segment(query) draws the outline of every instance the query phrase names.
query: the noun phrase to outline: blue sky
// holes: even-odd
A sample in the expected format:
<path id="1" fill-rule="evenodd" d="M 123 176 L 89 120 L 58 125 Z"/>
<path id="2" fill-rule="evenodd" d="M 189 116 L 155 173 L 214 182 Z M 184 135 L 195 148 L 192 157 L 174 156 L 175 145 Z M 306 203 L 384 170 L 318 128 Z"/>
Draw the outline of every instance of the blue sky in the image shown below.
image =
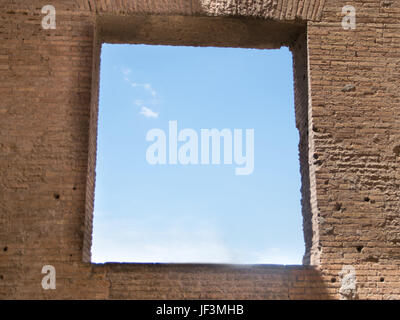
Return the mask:
<path id="1" fill-rule="evenodd" d="M 188 262 L 270 264 L 300 264 L 304 250 L 300 196 L 300 179 L 298 153 L 298 132 L 295 126 L 292 69 L 292 58 L 288 49 L 270 50 L 132 45 L 114 45 L 104 44 L 102 48 L 97 159 L 92 262 Z M 177 121 L 178 131 L 189 127 L 200 134 L 200 129 L 254 129 L 254 170 L 251 175 L 235 176 L 235 164 L 203 165 L 151 165 L 146 160 L 146 151 L 152 142 L 146 141 L 146 134 L 150 129 L 161 128 L 168 135 L 168 121 Z"/>

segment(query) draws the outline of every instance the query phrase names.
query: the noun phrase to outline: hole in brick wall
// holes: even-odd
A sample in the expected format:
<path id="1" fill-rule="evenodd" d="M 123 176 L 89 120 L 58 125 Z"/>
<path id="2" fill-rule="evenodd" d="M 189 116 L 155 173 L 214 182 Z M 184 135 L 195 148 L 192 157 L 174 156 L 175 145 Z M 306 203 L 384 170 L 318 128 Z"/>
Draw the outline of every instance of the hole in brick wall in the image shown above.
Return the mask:
<path id="1" fill-rule="evenodd" d="M 77 190 L 76 186 L 74 186 L 73 189 L 74 191 Z"/>
<path id="2" fill-rule="evenodd" d="M 384 277 L 380 277 L 380 282 L 384 282 L 385 281 Z"/>
<path id="3" fill-rule="evenodd" d="M 3 248 L 4 253 L 5 252 L 9 249 L 8 248 L 7 246 Z"/>
<path id="4" fill-rule="evenodd" d="M 368 197 L 364 197 L 364 201 L 367 202 L 371 201 L 370 200 L 370 198 Z"/>
<path id="5" fill-rule="evenodd" d="M 378 263 L 379 261 L 379 257 L 378 257 L 374 255 L 369 255 L 368 257 L 364 259 L 364 261 L 369 262 Z"/>
<path id="6" fill-rule="evenodd" d="M 383 8 L 387 8 L 391 7 L 394 2 L 394 1 L 383 0 L 381 4 Z"/>
<path id="7" fill-rule="evenodd" d="M 398 145 L 393 148 L 393 152 L 396 156 L 400 156 L 400 145 Z"/>
<path id="8" fill-rule="evenodd" d="M 295 127 L 291 57 L 289 49 L 273 50 L 174 47 L 133 45 L 103 45 L 101 59 L 98 141 L 92 256 L 92 262 L 184 262 L 301 264 L 304 247 L 300 201 L 300 180 L 298 156 L 299 133 Z M 171 121 L 176 121 L 178 134 L 187 127 L 197 134 L 200 148 L 202 129 L 216 129 L 243 130 L 243 155 L 246 149 L 245 129 L 254 129 L 256 157 L 254 171 L 250 176 L 235 176 L 235 164 L 224 165 L 225 140 L 220 146 L 221 162 L 217 165 L 180 165 L 179 150 L 186 141 L 177 141 L 178 161 L 171 165 L 171 139 Z M 145 141 L 146 134 L 153 129 L 162 130 L 166 136 L 165 161 L 163 165 L 151 165 L 146 162 L 146 151 L 156 141 Z M 280 62 L 268 63 L 268 57 L 276 54 Z M 197 158 L 201 161 L 201 147 Z"/>
<path id="9" fill-rule="evenodd" d="M 0 280 L 3 280 L 4 278 L 4 276 L 2 275 L 0 275 Z"/>
<path id="10" fill-rule="evenodd" d="M 331 283 L 335 283 L 336 282 L 336 278 L 334 277 L 331 278 Z"/>
<path id="11" fill-rule="evenodd" d="M 338 202 L 335 204 L 334 210 L 335 208 L 335 211 L 340 211 L 342 207 L 342 204 Z"/>
<path id="12" fill-rule="evenodd" d="M 60 195 L 59 194 L 55 194 L 53 195 L 56 200 L 59 200 L 60 199 Z"/>
<path id="13" fill-rule="evenodd" d="M 361 253 L 364 247 L 362 246 L 357 246 L 356 248 L 357 252 Z"/>

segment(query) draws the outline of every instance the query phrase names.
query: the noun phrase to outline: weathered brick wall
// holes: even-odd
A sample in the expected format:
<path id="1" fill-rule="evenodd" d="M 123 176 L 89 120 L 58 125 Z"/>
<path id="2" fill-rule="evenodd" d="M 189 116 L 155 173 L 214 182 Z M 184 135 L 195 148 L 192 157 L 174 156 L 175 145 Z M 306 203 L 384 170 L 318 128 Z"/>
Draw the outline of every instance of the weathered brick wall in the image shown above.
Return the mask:
<path id="1" fill-rule="evenodd" d="M 343 265 L 353 265 L 357 272 L 359 298 L 400 298 L 399 264 L 400 260 L 400 175 L 400 97 L 398 88 L 400 81 L 400 1 L 354 1 L 350 3 L 357 8 L 357 25 L 355 30 L 344 31 L 337 22 L 340 18 L 340 7 L 346 5 L 347 1 L 326 1 L 322 22 L 310 21 L 307 28 L 312 122 L 308 130 L 313 136 L 314 154 L 319 162 L 314 165 L 316 178 L 316 213 L 319 218 L 319 231 L 320 263 L 325 273 L 335 275 Z"/>
<path id="2" fill-rule="evenodd" d="M 138 0 L 105 0 L 47 1 L 0 0 L 0 298 L 101 298 L 164 299 L 196 298 L 289 299 L 340 298 L 340 272 L 345 265 L 352 265 L 356 270 L 357 298 L 400 298 L 400 185 L 400 115 L 398 85 L 400 78 L 400 2 L 385 0 L 354 1 L 350 3 L 340 0 L 266 0 L 254 1 L 214 0 Z M 304 262 L 312 266 L 263 266 L 114 264 L 92 265 L 90 259 L 97 121 L 99 52 L 101 41 L 116 42 L 275 48 L 285 45 L 290 46 L 294 60 L 296 123 L 300 133 L 300 158 L 302 177 L 302 197 L 306 251 Z M 54 265 L 57 272 L 57 290 L 43 290 L 41 269 L 44 264 Z M 343 30 L 341 8 L 349 3 L 357 8 L 357 26 L 355 30 Z M 57 30 L 43 30 L 41 7 L 53 4 L 57 11 Z"/>
<path id="3" fill-rule="evenodd" d="M 301 33 L 296 41 L 292 44 L 290 48 L 292 52 L 293 60 L 294 97 L 296 125 L 299 131 L 299 154 L 301 178 L 301 200 L 303 220 L 303 226 L 305 245 L 305 253 L 303 257 L 303 264 L 307 265 L 311 264 L 311 257 L 316 258 L 315 249 L 318 239 L 318 230 L 313 230 L 313 228 L 318 228 L 311 206 L 311 193 L 315 193 L 314 185 L 311 189 L 311 181 L 309 161 L 309 121 L 308 77 L 308 67 L 307 50 L 306 33 Z M 313 258 L 313 265 L 315 262 Z"/>

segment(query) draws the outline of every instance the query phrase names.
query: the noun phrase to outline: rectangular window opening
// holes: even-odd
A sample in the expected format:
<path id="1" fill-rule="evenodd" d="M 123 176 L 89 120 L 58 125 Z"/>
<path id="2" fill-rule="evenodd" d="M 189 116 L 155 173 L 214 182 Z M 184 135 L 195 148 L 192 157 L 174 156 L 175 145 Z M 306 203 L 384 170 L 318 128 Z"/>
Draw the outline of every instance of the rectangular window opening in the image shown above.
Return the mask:
<path id="1" fill-rule="evenodd" d="M 93 218 L 92 262 L 175 263 L 282 264 L 301 264 L 304 248 L 301 202 L 301 182 L 299 166 L 299 134 L 296 128 L 293 89 L 292 55 L 287 47 L 275 50 L 233 48 L 103 44 L 101 56 L 95 199 Z"/>

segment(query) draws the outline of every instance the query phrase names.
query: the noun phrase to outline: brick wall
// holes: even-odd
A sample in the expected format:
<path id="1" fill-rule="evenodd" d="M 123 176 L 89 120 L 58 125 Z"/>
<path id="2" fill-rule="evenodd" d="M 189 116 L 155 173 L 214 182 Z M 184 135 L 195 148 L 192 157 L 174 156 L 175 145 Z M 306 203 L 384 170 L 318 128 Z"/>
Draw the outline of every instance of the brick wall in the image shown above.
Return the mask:
<path id="1" fill-rule="evenodd" d="M 235 299 L 335 299 L 347 297 L 342 289 L 340 272 L 345 265 L 354 266 L 357 284 L 353 297 L 379 299 L 400 298 L 400 185 L 400 115 L 398 85 L 400 78 L 400 2 L 385 0 L 352 1 L 290 0 L 235 1 L 231 0 L 138 0 L 105 0 L 47 1 L 0 0 L 0 298 L 15 299 L 91 298 L 174 299 L 188 298 Z M 90 253 L 94 189 L 100 45 L 102 41 L 113 42 L 273 48 L 289 46 L 293 54 L 296 122 L 300 135 L 299 151 L 302 177 L 302 198 L 306 252 L 303 266 L 266 266 L 115 264 L 95 265 L 90 263 Z M 54 265 L 57 272 L 57 290 L 43 290 L 41 269 L 44 264 Z M 53 4 L 57 11 L 57 30 L 43 30 L 41 7 Z M 356 7 L 356 30 L 343 30 L 341 9 L 347 3 Z"/>
<path id="2" fill-rule="evenodd" d="M 400 254 L 399 237 L 400 207 L 399 168 L 400 158 L 397 150 L 400 140 L 400 110 L 398 85 L 400 78 L 399 60 L 400 54 L 400 3 L 396 1 L 352 1 L 357 10 L 357 26 L 355 30 L 344 31 L 337 22 L 340 15 L 338 8 L 348 3 L 345 1 L 326 1 L 322 22 L 309 21 L 307 27 L 312 127 L 317 130 L 313 132 L 314 152 L 320 162 L 314 164 L 316 180 L 316 212 L 319 217 L 319 227 L 320 265 L 327 274 L 336 274 L 343 265 L 352 265 L 356 268 L 358 284 L 358 294 L 360 298 L 400 298 L 400 281 L 398 269 Z"/>

